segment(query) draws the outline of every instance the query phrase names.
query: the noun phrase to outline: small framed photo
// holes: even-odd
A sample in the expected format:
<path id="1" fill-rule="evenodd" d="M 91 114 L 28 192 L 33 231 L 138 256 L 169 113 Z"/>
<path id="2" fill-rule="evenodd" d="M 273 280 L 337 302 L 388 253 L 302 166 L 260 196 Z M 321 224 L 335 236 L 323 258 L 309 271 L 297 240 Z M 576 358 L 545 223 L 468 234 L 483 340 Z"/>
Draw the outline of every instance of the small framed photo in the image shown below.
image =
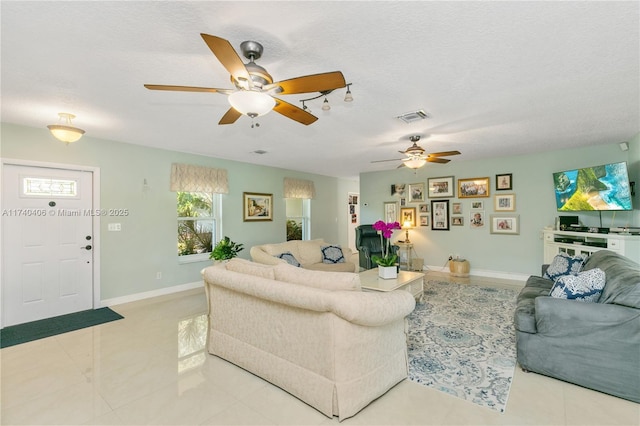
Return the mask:
<path id="1" fill-rule="evenodd" d="M 494 234 L 519 235 L 519 215 L 508 215 L 490 215 L 490 233 Z"/>
<path id="2" fill-rule="evenodd" d="M 489 197 L 490 193 L 489 182 L 489 177 L 482 177 L 480 178 L 476 178 L 458 179 L 458 198 L 468 198 Z"/>
<path id="3" fill-rule="evenodd" d="M 449 230 L 449 200 L 431 200 L 431 230 Z"/>
<path id="4" fill-rule="evenodd" d="M 390 223 L 397 222 L 398 220 L 398 202 L 384 202 L 384 213 L 385 221 L 386 223 Z"/>
<path id="5" fill-rule="evenodd" d="M 484 201 L 473 200 L 471 203 L 471 210 L 484 210 Z"/>
<path id="6" fill-rule="evenodd" d="M 429 216 L 427 215 L 421 215 L 420 218 L 420 226 L 429 226 Z"/>
<path id="7" fill-rule="evenodd" d="M 454 202 L 453 204 L 452 202 L 452 213 L 453 215 L 457 215 L 462 214 L 462 203 L 458 202 Z"/>
<path id="8" fill-rule="evenodd" d="M 451 219 L 451 225 L 454 226 L 463 226 L 464 219 L 463 216 L 452 216 Z"/>
<path id="9" fill-rule="evenodd" d="M 429 204 L 425 203 L 423 204 L 419 204 L 419 205 L 418 209 L 420 213 L 429 213 Z"/>
<path id="10" fill-rule="evenodd" d="M 474 229 L 479 229 L 484 227 L 485 225 L 485 216 L 484 211 L 480 210 L 474 210 L 470 212 L 469 219 L 470 227 Z"/>
<path id="11" fill-rule="evenodd" d="M 497 191 L 502 190 L 512 190 L 513 187 L 512 182 L 512 174 L 510 173 L 508 174 L 497 174 L 496 177 L 496 189 Z"/>
<path id="12" fill-rule="evenodd" d="M 424 189 L 424 183 L 415 183 L 413 184 L 409 184 L 409 203 L 421 202 L 425 202 Z"/>
<path id="13" fill-rule="evenodd" d="M 243 221 L 247 222 L 260 221 L 273 221 L 273 194 L 243 192 Z"/>
<path id="14" fill-rule="evenodd" d="M 391 195 L 394 196 L 398 196 L 403 197 L 405 194 L 405 184 L 392 184 L 391 187 Z"/>
<path id="15" fill-rule="evenodd" d="M 400 206 L 406 206 L 407 202 L 407 199 L 405 197 L 401 197 L 400 200 Z"/>
<path id="16" fill-rule="evenodd" d="M 496 195 L 495 198 L 494 210 L 497 212 L 500 211 L 515 211 L 515 194 L 506 194 L 502 195 Z"/>
<path id="17" fill-rule="evenodd" d="M 401 217 L 400 224 L 403 228 L 408 221 L 411 225 L 411 227 L 416 227 L 416 208 L 414 207 L 406 207 L 400 209 L 400 215 Z"/>
<path id="18" fill-rule="evenodd" d="M 454 178 L 452 175 L 447 177 L 428 178 L 427 186 L 428 184 L 428 198 L 450 198 L 455 195 Z"/>

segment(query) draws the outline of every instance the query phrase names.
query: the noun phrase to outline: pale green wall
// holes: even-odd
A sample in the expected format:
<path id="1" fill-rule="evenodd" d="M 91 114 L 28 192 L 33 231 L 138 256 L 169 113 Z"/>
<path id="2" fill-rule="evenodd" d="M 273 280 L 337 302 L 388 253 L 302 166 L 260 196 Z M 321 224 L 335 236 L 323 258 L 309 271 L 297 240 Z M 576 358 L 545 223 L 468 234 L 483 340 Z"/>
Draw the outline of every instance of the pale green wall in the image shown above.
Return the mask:
<path id="1" fill-rule="evenodd" d="M 543 257 L 542 231 L 545 226 L 553 226 L 557 214 L 553 190 L 552 173 L 568 169 L 592 166 L 612 162 L 627 161 L 631 169 L 631 179 L 639 183 L 640 155 L 640 137 L 636 136 L 630 143 L 630 151 L 622 152 L 617 143 L 519 156 L 473 161 L 460 161 L 455 158 L 448 164 L 429 164 L 415 172 L 406 168 L 360 175 L 361 224 L 372 223 L 383 218 L 383 202 L 399 200 L 390 195 L 390 185 L 396 183 L 426 183 L 429 177 L 453 176 L 457 178 L 490 177 L 491 193 L 489 198 L 467 199 L 450 198 L 450 202 L 461 202 L 463 206 L 464 227 L 450 227 L 450 231 L 434 231 L 427 227 L 419 227 L 411 231 L 410 238 L 415 246 L 418 257 L 425 258 L 425 265 L 444 267 L 449 254 L 458 254 L 463 258 L 469 259 L 472 269 L 525 274 L 538 273 Z M 516 193 L 516 214 L 520 215 L 520 235 L 502 235 L 490 234 L 488 225 L 489 215 L 494 214 L 495 174 L 513 173 L 513 191 L 499 191 L 500 194 Z M 602 226 L 640 226 L 640 188 L 636 187 L 633 212 L 615 212 L 606 212 L 602 214 Z M 484 200 L 487 225 L 482 229 L 470 229 L 469 223 L 470 200 Z M 589 226 L 599 226 L 600 221 L 598 213 L 587 212 L 579 214 L 582 224 Z M 395 232 L 394 237 L 404 239 L 404 232 Z M 418 207 L 411 203 L 408 207 Z"/>
<path id="2" fill-rule="evenodd" d="M 4 158 L 99 167 L 101 179 L 101 208 L 127 208 L 131 214 L 127 217 L 105 219 L 101 221 L 101 300 L 125 296 L 200 281 L 200 269 L 211 264 L 207 261 L 179 265 L 176 254 L 176 194 L 169 191 L 170 167 L 173 162 L 193 164 L 228 169 L 230 194 L 223 195 L 223 234 L 246 246 L 240 257 L 249 258 L 249 248 L 254 245 L 285 240 L 285 203 L 282 195 L 284 177 L 314 180 L 317 196 L 311 203 L 312 238 L 323 238 L 327 241 L 347 245 L 347 236 L 339 231 L 346 219 L 338 200 L 346 200 L 348 191 L 358 191 L 358 182 L 346 181 L 330 177 L 171 151 L 148 148 L 119 142 L 97 139 L 87 135 L 78 143 L 68 145 L 55 141 L 46 129 L 37 129 L 2 123 L 1 134 L 0 157 Z M 242 222 L 242 199 L 244 191 L 274 194 L 274 220 L 270 222 Z M 122 232 L 108 232 L 107 227 L 108 222 L 121 222 Z M 151 187 L 150 191 L 142 192 L 144 178 Z M 156 280 L 156 272 L 162 272 L 162 279 Z"/>

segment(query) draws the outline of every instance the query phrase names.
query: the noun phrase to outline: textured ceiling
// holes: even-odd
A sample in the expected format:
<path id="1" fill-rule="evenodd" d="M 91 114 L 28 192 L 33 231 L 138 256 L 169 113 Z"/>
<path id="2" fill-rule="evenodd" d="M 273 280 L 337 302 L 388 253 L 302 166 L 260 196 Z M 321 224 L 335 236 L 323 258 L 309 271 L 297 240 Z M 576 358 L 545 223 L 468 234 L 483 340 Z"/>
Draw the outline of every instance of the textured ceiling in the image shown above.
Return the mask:
<path id="1" fill-rule="evenodd" d="M 530 153 L 539 151 L 626 141 L 640 131 L 640 65 L 639 2 L 206 2 L 53 2 L 1 1 L 1 67 L 2 121 L 41 128 L 56 122 L 58 111 L 77 114 L 74 124 L 86 130 L 88 136 L 340 177 L 357 177 L 360 172 L 393 169 L 399 162 L 370 164 L 372 160 L 400 158 L 410 135 L 424 135 L 420 143 L 428 152 L 461 150 L 455 161 Z M 200 32 L 227 38 L 237 50 L 243 40 L 254 40 L 264 44 L 264 55 L 258 62 L 277 80 L 336 70 L 342 71 L 353 92 L 354 103 L 342 102 L 346 90 L 340 89 L 328 95 L 332 108 L 328 113 L 321 110 L 322 99 L 306 103 L 320 120 L 306 127 L 273 112 L 259 118 L 260 128 L 251 128 L 251 119 L 242 116 L 234 125 L 220 126 L 216 124 L 229 107 L 225 95 L 205 93 L 154 92 L 143 88 L 144 83 L 232 88 L 228 74 L 201 39 Z M 423 108 L 431 118 L 408 125 L 394 117 Z M 282 98 L 295 105 L 308 96 L 289 95 Z"/>

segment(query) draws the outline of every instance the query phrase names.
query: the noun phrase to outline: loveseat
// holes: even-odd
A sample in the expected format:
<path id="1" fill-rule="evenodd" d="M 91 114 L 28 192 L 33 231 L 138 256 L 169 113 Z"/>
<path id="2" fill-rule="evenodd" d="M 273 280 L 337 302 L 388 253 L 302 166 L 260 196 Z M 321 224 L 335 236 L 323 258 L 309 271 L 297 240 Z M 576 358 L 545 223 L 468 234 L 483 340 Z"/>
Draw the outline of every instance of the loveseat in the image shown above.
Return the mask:
<path id="1" fill-rule="evenodd" d="M 352 252 L 349 248 L 327 243 L 321 239 L 315 239 L 313 240 L 293 240 L 281 243 L 269 244 L 254 246 L 250 249 L 250 254 L 253 261 L 264 264 L 273 265 L 287 263 L 307 269 L 338 272 L 359 272 L 357 253 Z"/>
<path id="2" fill-rule="evenodd" d="M 329 417 L 336 415 L 342 420 L 353 415 L 408 376 L 405 318 L 415 307 L 415 301 L 408 292 L 361 292 L 358 274 L 306 270 L 285 264 L 272 266 L 259 264 L 242 259 L 233 259 L 228 262 L 205 268 L 202 272 L 207 296 L 209 332 L 207 346 L 209 352 L 257 375 L 295 396 Z"/>
<path id="3" fill-rule="evenodd" d="M 517 298 L 515 321 L 517 348 L 517 359 L 522 368 L 640 403 L 640 265 L 612 251 L 602 250 L 590 255 L 582 267 L 581 273 L 599 272 L 597 268 L 604 271 L 604 289 L 595 303 L 552 297 L 548 295 L 555 282 L 538 276 L 531 276 Z"/>

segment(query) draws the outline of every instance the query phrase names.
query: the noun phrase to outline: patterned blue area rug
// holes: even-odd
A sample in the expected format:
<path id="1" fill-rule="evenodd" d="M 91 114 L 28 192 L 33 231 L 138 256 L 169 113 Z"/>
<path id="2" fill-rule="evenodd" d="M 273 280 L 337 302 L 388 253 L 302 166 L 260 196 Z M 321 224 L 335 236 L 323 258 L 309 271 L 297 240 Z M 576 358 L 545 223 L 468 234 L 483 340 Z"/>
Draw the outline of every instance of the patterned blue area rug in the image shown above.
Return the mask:
<path id="1" fill-rule="evenodd" d="M 416 382 L 498 411 L 504 413 L 516 363 L 515 334 L 513 322 L 517 290 L 492 288 L 428 280 L 425 284 L 424 302 L 418 303 L 413 313 L 409 317 L 409 335 L 408 339 L 409 359 L 409 379 Z"/>

